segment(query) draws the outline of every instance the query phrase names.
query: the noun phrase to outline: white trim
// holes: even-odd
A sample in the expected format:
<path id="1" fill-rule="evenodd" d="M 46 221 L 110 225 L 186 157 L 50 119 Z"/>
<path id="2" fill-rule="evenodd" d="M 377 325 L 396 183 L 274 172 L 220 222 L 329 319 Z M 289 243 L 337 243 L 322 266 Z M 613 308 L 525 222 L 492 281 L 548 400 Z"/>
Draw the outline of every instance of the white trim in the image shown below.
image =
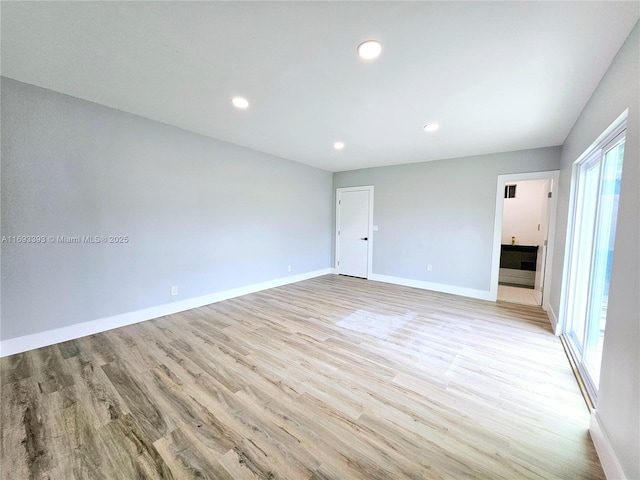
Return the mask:
<path id="1" fill-rule="evenodd" d="M 575 221 L 576 207 L 575 197 L 576 193 L 576 184 L 578 165 L 574 162 L 571 171 L 571 179 L 569 195 L 569 204 L 567 218 L 565 241 L 565 247 L 563 257 L 563 275 L 562 279 L 559 306 L 558 329 L 560 334 L 567 334 L 567 322 L 566 320 L 568 301 L 568 289 L 570 274 L 569 270 L 572 264 L 571 260 L 573 247 L 573 226 Z"/>
<path id="2" fill-rule="evenodd" d="M 605 474 L 606 478 L 612 480 L 626 480 L 627 478 L 613 447 L 603 427 L 596 409 L 591 415 L 589 430 L 590 435 L 592 439 Z"/>
<path id="3" fill-rule="evenodd" d="M 568 333 L 568 329 L 567 314 L 569 302 L 569 284 L 572 273 L 571 271 L 574 242 L 573 234 L 574 234 L 577 211 L 577 187 L 578 171 L 580 164 L 600 148 L 602 148 L 626 129 L 627 125 L 628 109 L 625 109 L 622 113 L 572 164 L 568 214 L 566 227 L 565 246 L 564 254 L 562 283 L 559 307 L 558 328 L 560 334 Z"/>
<path id="4" fill-rule="evenodd" d="M 368 255 L 367 274 L 367 278 L 370 278 L 373 274 L 373 248 L 374 244 L 373 229 L 374 203 L 374 186 L 370 186 L 369 208 L 368 229 Z"/>
<path id="5" fill-rule="evenodd" d="M 493 301 L 497 300 L 501 246 L 502 222 L 504 203 L 504 192 L 505 184 L 520 181 L 552 179 L 552 195 L 548 221 L 545 278 L 543 290 L 543 303 L 542 307 L 546 312 L 550 308 L 549 299 L 551 287 L 552 268 L 555 238 L 555 229 L 558 198 L 559 170 L 554 171 L 532 172 L 526 173 L 498 175 L 497 181 L 493 247 L 489 300 Z"/>
<path id="6" fill-rule="evenodd" d="M 340 220 L 340 194 L 344 192 L 365 191 L 369 191 L 369 207 L 368 212 L 369 216 L 368 221 L 368 238 L 367 279 L 371 279 L 372 274 L 373 252 L 373 220 L 374 198 L 374 186 L 358 186 L 354 187 L 342 187 L 336 188 L 336 206 L 335 244 L 335 260 L 334 267 L 335 273 L 339 274 L 340 269 L 338 264 L 340 257 L 339 252 L 340 240 L 339 242 Z"/>
<path id="7" fill-rule="evenodd" d="M 369 279 L 375 281 L 411 287 L 427 290 L 451 294 L 484 300 L 491 300 L 491 291 L 473 289 L 451 285 L 423 281 L 399 277 L 377 274 L 372 274 Z"/>
<path id="8" fill-rule="evenodd" d="M 628 109 L 627 107 L 605 130 L 573 163 L 575 165 L 581 164 L 586 158 L 599 149 L 603 148 L 619 135 L 627 128 Z"/>
<path id="9" fill-rule="evenodd" d="M 328 268 L 280 278 L 185 300 L 103 318 L 80 323 L 46 331 L 0 341 L 0 358 L 18 353 L 67 341 L 148 320 L 184 311 L 225 300 L 260 291 L 305 280 L 332 273 L 332 269 Z"/>
<path id="10" fill-rule="evenodd" d="M 556 336 L 558 336 L 562 333 L 558 331 L 558 319 L 556 314 L 552 307 L 548 301 L 546 301 L 544 306 L 543 304 L 543 308 L 546 312 L 550 321 L 553 331 Z"/>

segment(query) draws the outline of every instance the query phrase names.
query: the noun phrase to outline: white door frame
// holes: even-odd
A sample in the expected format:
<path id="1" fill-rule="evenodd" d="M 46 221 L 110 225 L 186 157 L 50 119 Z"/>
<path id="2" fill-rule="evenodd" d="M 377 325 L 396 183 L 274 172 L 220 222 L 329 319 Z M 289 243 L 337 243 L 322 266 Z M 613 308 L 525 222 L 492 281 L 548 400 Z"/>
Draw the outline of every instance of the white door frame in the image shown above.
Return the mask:
<path id="1" fill-rule="evenodd" d="M 368 234 L 367 279 L 371 278 L 372 274 L 373 233 L 373 217 L 374 195 L 374 186 L 359 186 L 357 187 L 344 187 L 336 188 L 336 215 L 335 238 L 335 256 L 334 269 L 335 273 L 339 273 L 340 245 L 339 239 L 340 219 L 340 195 L 342 192 L 367 191 L 369 192 L 369 203 Z"/>
<path id="2" fill-rule="evenodd" d="M 493 247 L 490 291 L 489 298 L 493 301 L 497 300 L 501 246 L 502 222 L 504 203 L 504 194 L 505 184 L 521 181 L 533 180 L 552 179 L 552 194 L 548 220 L 549 224 L 547 235 L 548 240 L 547 245 L 545 277 L 543 289 L 543 303 L 542 307 L 545 311 L 549 311 L 550 307 L 549 301 L 550 285 L 549 279 L 552 278 L 552 264 L 555 236 L 555 229 L 558 194 L 559 173 L 558 169 L 553 171 L 535 172 L 515 174 L 498 175 L 497 183 Z"/>

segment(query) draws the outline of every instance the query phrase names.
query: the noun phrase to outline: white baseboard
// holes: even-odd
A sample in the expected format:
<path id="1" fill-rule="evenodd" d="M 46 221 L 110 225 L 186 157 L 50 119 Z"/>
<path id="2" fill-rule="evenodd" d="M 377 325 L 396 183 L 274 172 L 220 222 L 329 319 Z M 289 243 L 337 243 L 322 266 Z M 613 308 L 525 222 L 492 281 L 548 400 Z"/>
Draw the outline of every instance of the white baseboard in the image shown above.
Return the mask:
<path id="1" fill-rule="evenodd" d="M 80 323 L 41 332 L 0 341 L 0 357 L 6 356 L 67 341 L 148 320 L 184 311 L 248 294 L 332 273 L 332 269 L 328 268 L 296 275 L 289 276 L 198 297 L 126 313 Z"/>
<path id="2" fill-rule="evenodd" d="M 603 428 L 596 410 L 593 410 L 591 417 L 589 431 L 604 471 L 605 475 L 608 480 L 626 480 L 627 478 L 607 435 Z"/>
<path id="3" fill-rule="evenodd" d="M 439 292 L 452 294 L 484 300 L 492 301 L 492 296 L 490 291 L 472 289 L 444 284 L 428 282 L 417 280 L 378 274 L 373 274 L 368 278 L 370 280 L 406 286 L 428 290 Z"/>

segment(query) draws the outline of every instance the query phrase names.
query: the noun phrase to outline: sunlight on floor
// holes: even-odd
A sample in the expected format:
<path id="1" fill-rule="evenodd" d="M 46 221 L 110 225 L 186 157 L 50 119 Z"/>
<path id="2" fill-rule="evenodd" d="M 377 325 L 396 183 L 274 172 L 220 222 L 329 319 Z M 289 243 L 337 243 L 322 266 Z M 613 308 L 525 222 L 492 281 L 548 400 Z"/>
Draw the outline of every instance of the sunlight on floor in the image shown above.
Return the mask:
<path id="1" fill-rule="evenodd" d="M 415 312 L 406 312 L 403 316 L 387 315 L 380 314 L 363 310 L 358 310 L 336 323 L 337 326 L 349 329 L 355 331 L 369 334 L 377 338 L 386 339 L 403 328 L 417 317 Z"/>

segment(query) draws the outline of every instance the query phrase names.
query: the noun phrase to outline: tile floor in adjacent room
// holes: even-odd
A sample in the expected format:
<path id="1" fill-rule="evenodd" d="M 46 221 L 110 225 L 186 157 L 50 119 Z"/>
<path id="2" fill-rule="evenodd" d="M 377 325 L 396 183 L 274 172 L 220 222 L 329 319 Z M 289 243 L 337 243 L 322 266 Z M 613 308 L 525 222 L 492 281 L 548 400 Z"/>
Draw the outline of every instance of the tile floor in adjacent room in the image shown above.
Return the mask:
<path id="1" fill-rule="evenodd" d="M 533 305 L 540 306 L 540 292 L 530 288 L 525 288 L 503 285 L 498 285 L 498 301 L 528 305 Z"/>

